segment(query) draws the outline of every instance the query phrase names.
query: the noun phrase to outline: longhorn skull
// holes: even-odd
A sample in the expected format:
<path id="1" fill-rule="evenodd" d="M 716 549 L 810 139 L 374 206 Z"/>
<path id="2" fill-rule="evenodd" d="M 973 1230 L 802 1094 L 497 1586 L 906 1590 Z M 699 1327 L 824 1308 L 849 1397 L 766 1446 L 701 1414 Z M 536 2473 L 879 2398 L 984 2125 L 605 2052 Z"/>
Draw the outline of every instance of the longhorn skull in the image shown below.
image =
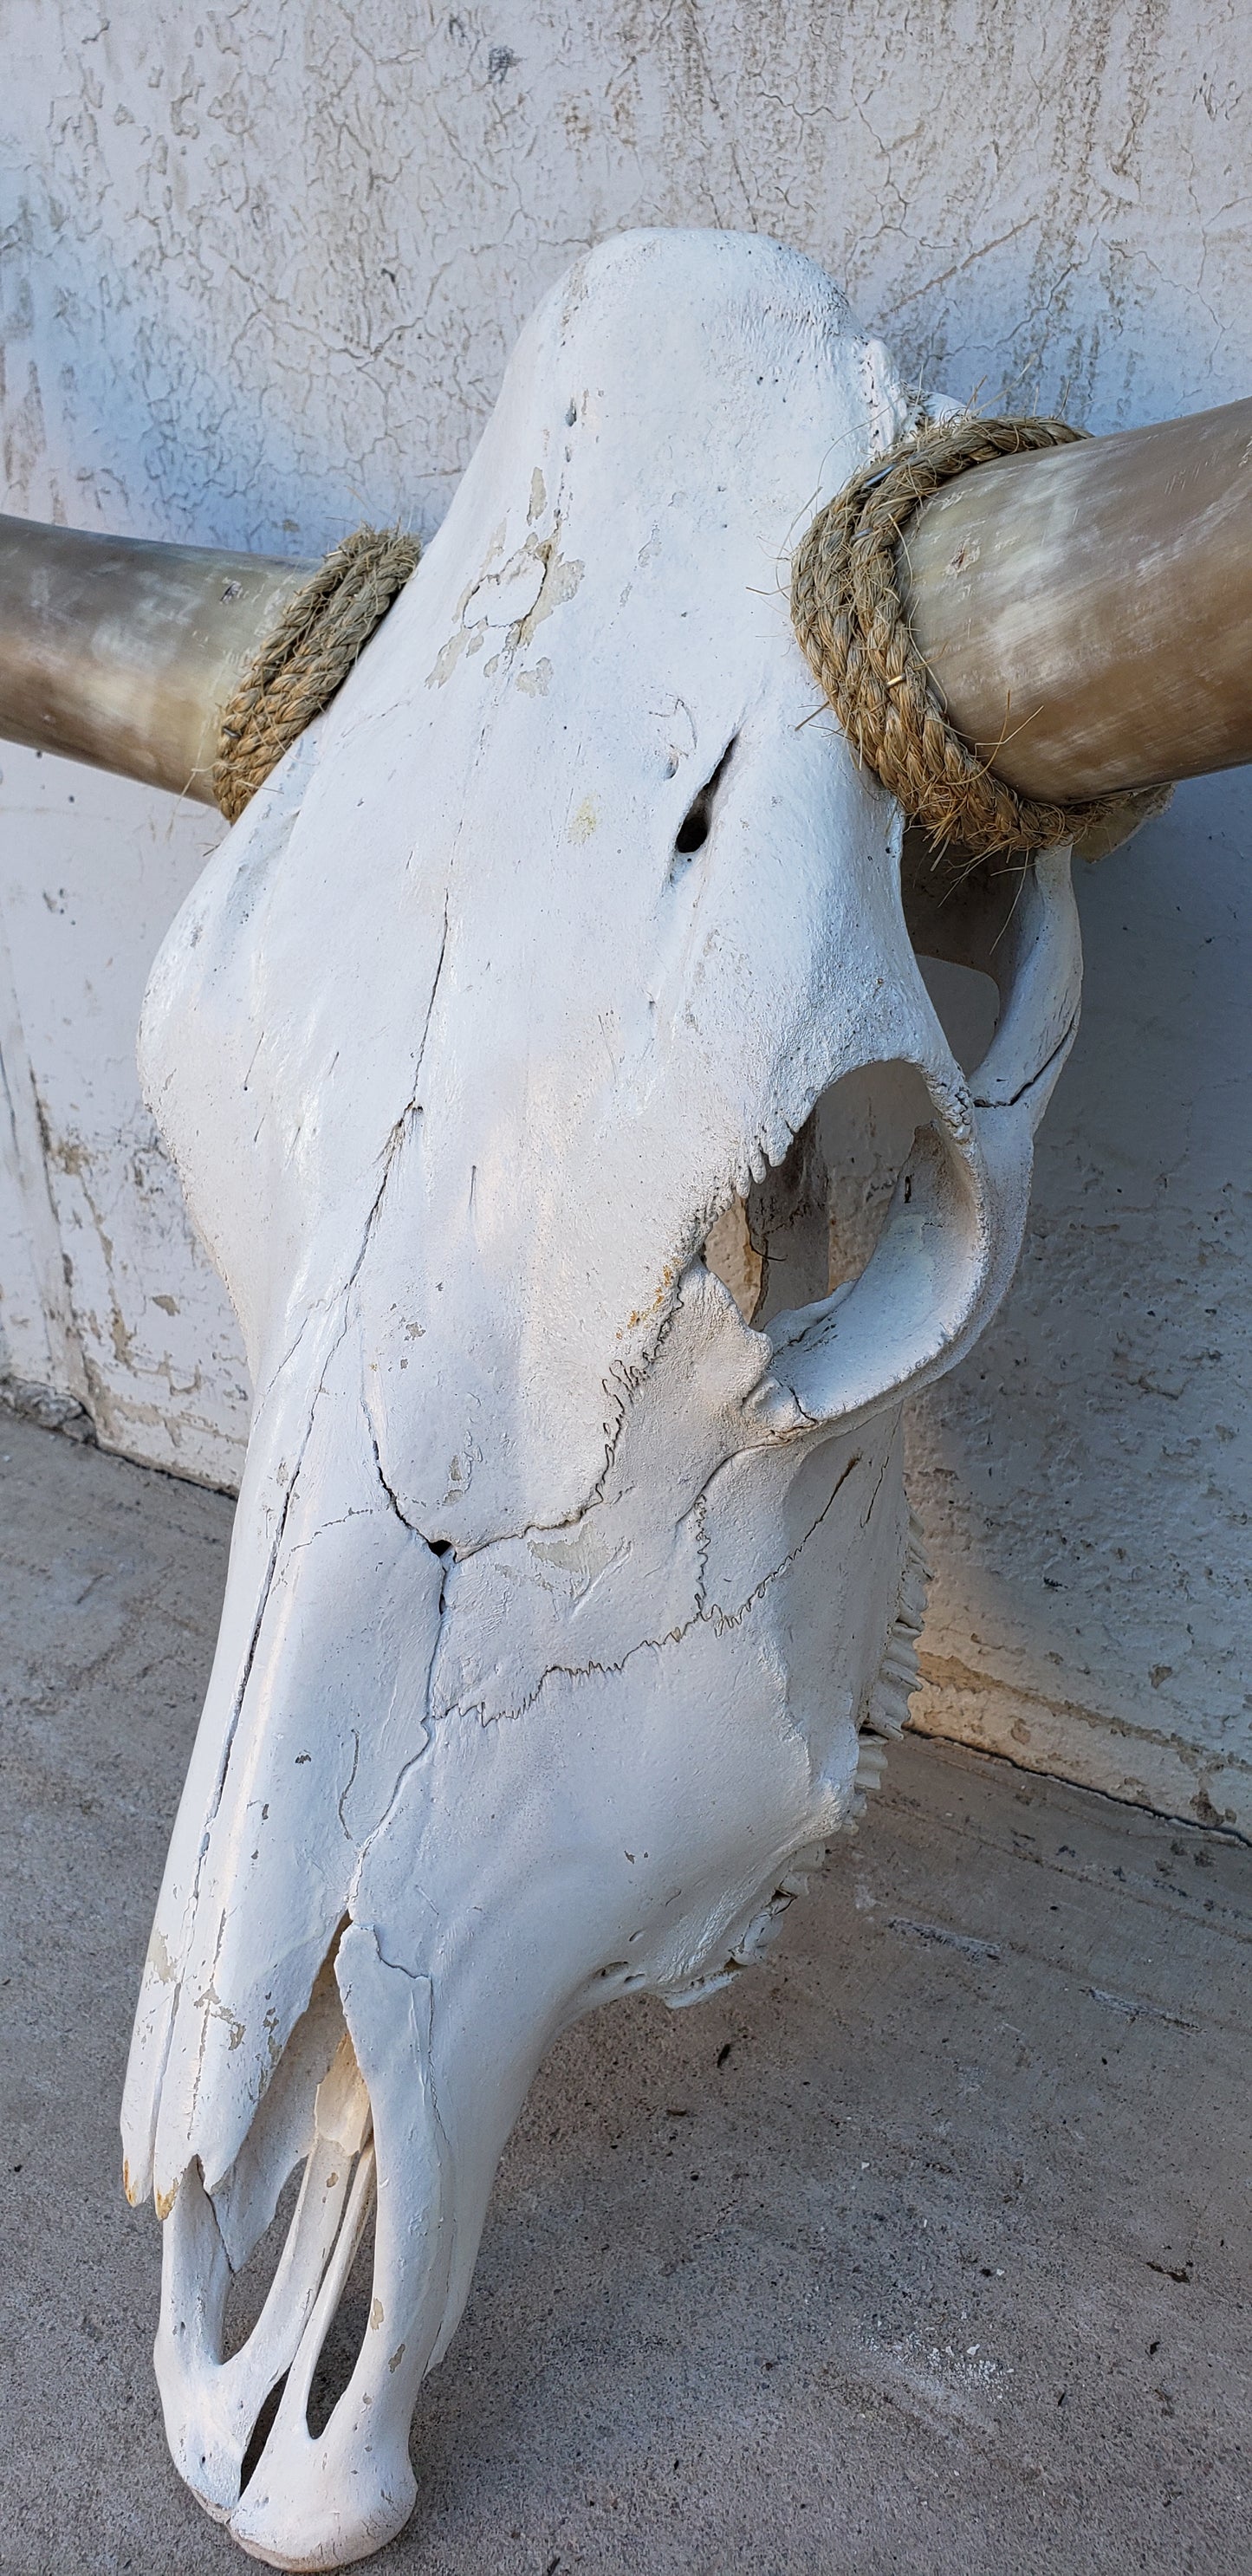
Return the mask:
<path id="1" fill-rule="evenodd" d="M 578 264 L 528 326 L 448 519 L 351 680 L 254 799 L 174 924 L 149 983 L 140 1051 L 147 1095 L 245 1333 L 257 1393 L 217 1655 L 157 1912 L 125 2091 L 127 2191 L 155 2197 L 166 2240 L 157 2372 L 179 2470 L 245 2549 L 282 2568 L 331 2568 L 380 2546 L 411 2511 L 410 2414 L 463 2309 L 498 2154 L 552 2039 L 593 2005 L 640 1989 L 684 2005 L 751 1962 L 825 1845 L 854 1819 L 905 1709 L 922 1586 L 901 1474 L 901 1402 L 964 1352 L 1006 1288 L 1022 1235 L 1035 1129 L 1076 1028 L 1080 958 L 1065 853 L 950 905 L 954 952 L 995 972 L 1002 1002 L 991 1052 L 967 1080 L 929 1002 L 901 907 L 901 817 L 816 702 L 786 611 L 786 559 L 808 516 L 910 416 L 889 362 L 813 264 L 761 238 L 629 235 Z M 350 2383 L 316 2437 L 307 2423 L 313 2368 L 375 2204 L 372 2310 Z M 300 2167 L 299 2199 L 260 2322 L 226 2358 L 226 2293 Z M 243 2483 L 259 2413 L 281 2383 L 277 2414 Z"/>

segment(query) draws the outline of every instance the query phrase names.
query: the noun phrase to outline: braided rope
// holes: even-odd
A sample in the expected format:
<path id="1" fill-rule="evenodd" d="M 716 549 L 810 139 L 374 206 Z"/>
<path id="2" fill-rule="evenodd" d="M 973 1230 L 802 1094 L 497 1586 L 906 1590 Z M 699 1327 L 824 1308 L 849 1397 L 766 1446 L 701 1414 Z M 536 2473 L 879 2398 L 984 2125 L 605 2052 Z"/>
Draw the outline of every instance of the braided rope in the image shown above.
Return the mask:
<path id="1" fill-rule="evenodd" d="M 858 473 L 812 522 L 793 559 L 791 605 L 794 628 L 811 668 L 857 753 L 943 853 L 955 845 L 966 860 L 1044 849 L 1091 835 L 1108 848 L 1164 805 L 1172 791 L 1158 788 L 1065 805 L 1026 798 L 993 774 L 985 757 L 963 740 L 948 722 L 942 696 L 913 638 L 898 590 L 896 551 L 912 512 L 955 475 L 1004 456 L 1067 444 L 1087 434 L 1055 419 L 965 419 L 924 428 Z"/>
<path id="2" fill-rule="evenodd" d="M 420 542 L 396 529 L 381 531 L 363 526 L 335 547 L 292 599 L 223 710 L 212 782 L 215 801 L 229 821 L 234 823 L 290 745 L 334 695 L 419 560 Z"/>

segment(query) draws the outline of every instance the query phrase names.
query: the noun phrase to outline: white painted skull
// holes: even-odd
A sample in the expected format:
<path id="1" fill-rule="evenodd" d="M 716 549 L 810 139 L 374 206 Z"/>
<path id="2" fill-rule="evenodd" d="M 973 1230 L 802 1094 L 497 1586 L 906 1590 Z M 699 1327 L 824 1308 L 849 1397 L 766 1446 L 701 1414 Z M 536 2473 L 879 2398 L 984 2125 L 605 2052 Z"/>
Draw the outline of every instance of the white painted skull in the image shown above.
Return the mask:
<path id="1" fill-rule="evenodd" d="M 148 1095 L 242 1322 L 258 1392 L 217 1657 L 157 1913 L 123 2115 L 132 2197 L 154 2190 L 167 2241 L 157 2370 L 181 2474 L 247 2550 L 285 2568 L 342 2565 L 396 2532 L 415 2498 L 406 2440 L 417 2389 L 462 2312 L 498 2153 L 553 2036 L 592 2005 L 636 1988 L 686 2002 L 745 1963 L 875 1768 L 860 1735 L 902 1723 L 921 1593 L 900 1468 L 901 1398 L 963 1352 L 1006 1286 L 1024 1222 L 1033 1129 L 1074 1029 L 1078 960 L 1065 861 L 1040 862 L 993 921 L 978 896 L 951 905 L 956 953 L 991 961 L 1003 989 L 999 1031 L 975 1078 L 963 1078 L 926 994 L 901 906 L 899 816 L 823 713 L 788 619 L 787 554 L 815 507 L 908 416 L 887 362 L 813 264 L 765 240 L 703 233 L 626 236 L 577 265 L 528 327 L 449 517 L 353 679 L 249 808 L 179 917 L 151 979 L 142 1049 Z M 306 2422 L 311 2373 L 377 2190 L 372 2316 L 351 2382 L 316 2439 Z M 260 2324 L 223 2360 L 226 2289 L 306 2157 L 299 2204 Z M 878 1173 L 894 1156 L 902 1169 L 876 1248 L 859 1271 Z M 241 2493 L 241 2470 L 264 2400 L 287 2374 L 275 2422 Z"/>

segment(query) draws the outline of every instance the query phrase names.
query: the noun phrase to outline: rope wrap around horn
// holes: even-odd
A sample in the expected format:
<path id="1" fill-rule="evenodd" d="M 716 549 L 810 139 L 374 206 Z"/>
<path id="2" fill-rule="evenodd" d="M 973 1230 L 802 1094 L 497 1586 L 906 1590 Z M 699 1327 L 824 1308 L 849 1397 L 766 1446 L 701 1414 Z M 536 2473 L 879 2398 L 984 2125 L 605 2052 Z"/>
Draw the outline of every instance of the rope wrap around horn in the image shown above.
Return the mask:
<path id="1" fill-rule="evenodd" d="M 420 558 L 420 541 L 397 529 L 379 531 L 364 525 L 336 546 L 291 600 L 222 711 L 212 783 L 215 802 L 230 822 L 235 822 L 290 745 L 334 695 Z"/>
<path id="2" fill-rule="evenodd" d="M 941 691 L 914 639 L 898 588 L 897 554 L 913 512 L 945 483 L 975 466 L 1024 452 L 1069 444 L 1087 433 L 1052 418 L 964 419 L 924 427 L 863 468 L 812 521 L 793 558 L 791 604 L 794 629 L 814 675 L 859 756 L 942 851 L 959 850 L 964 859 L 1015 855 L 1097 835 L 1110 846 L 1164 806 L 1172 790 L 1157 788 L 1066 804 L 1041 802 L 1020 794 L 990 770 L 999 745 L 972 747 L 949 723 Z"/>

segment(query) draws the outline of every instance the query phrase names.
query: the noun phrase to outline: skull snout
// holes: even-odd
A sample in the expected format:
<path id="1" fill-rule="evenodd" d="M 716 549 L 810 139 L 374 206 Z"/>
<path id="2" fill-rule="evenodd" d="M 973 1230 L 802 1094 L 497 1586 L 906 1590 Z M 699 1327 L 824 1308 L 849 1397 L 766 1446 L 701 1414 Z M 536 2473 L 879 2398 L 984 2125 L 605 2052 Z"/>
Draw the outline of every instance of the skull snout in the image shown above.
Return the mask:
<path id="1" fill-rule="evenodd" d="M 341 2565 L 381 2546 L 405 2521 L 415 2499 L 407 2436 L 417 2387 L 445 2323 L 453 2236 L 449 2162 L 430 2083 L 430 1985 L 384 1965 L 371 1932 L 349 1926 L 305 2020 L 316 2026 L 293 2036 L 294 2073 L 261 2110 L 232 2171 L 211 2197 L 194 2162 L 183 2176 L 166 2228 L 157 2362 L 171 2447 L 183 2477 L 244 2548 L 278 2566 L 307 2569 Z M 229 2295 L 294 2172 L 299 2182 L 260 2312 L 242 2343 L 227 2351 Z M 327 2416 L 319 2372 L 350 2275 L 372 2224 L 367 2315 L 348 2374 Z M 312 2074 L 337 2030 L 342 2034 L 320 2083 Z"/>

